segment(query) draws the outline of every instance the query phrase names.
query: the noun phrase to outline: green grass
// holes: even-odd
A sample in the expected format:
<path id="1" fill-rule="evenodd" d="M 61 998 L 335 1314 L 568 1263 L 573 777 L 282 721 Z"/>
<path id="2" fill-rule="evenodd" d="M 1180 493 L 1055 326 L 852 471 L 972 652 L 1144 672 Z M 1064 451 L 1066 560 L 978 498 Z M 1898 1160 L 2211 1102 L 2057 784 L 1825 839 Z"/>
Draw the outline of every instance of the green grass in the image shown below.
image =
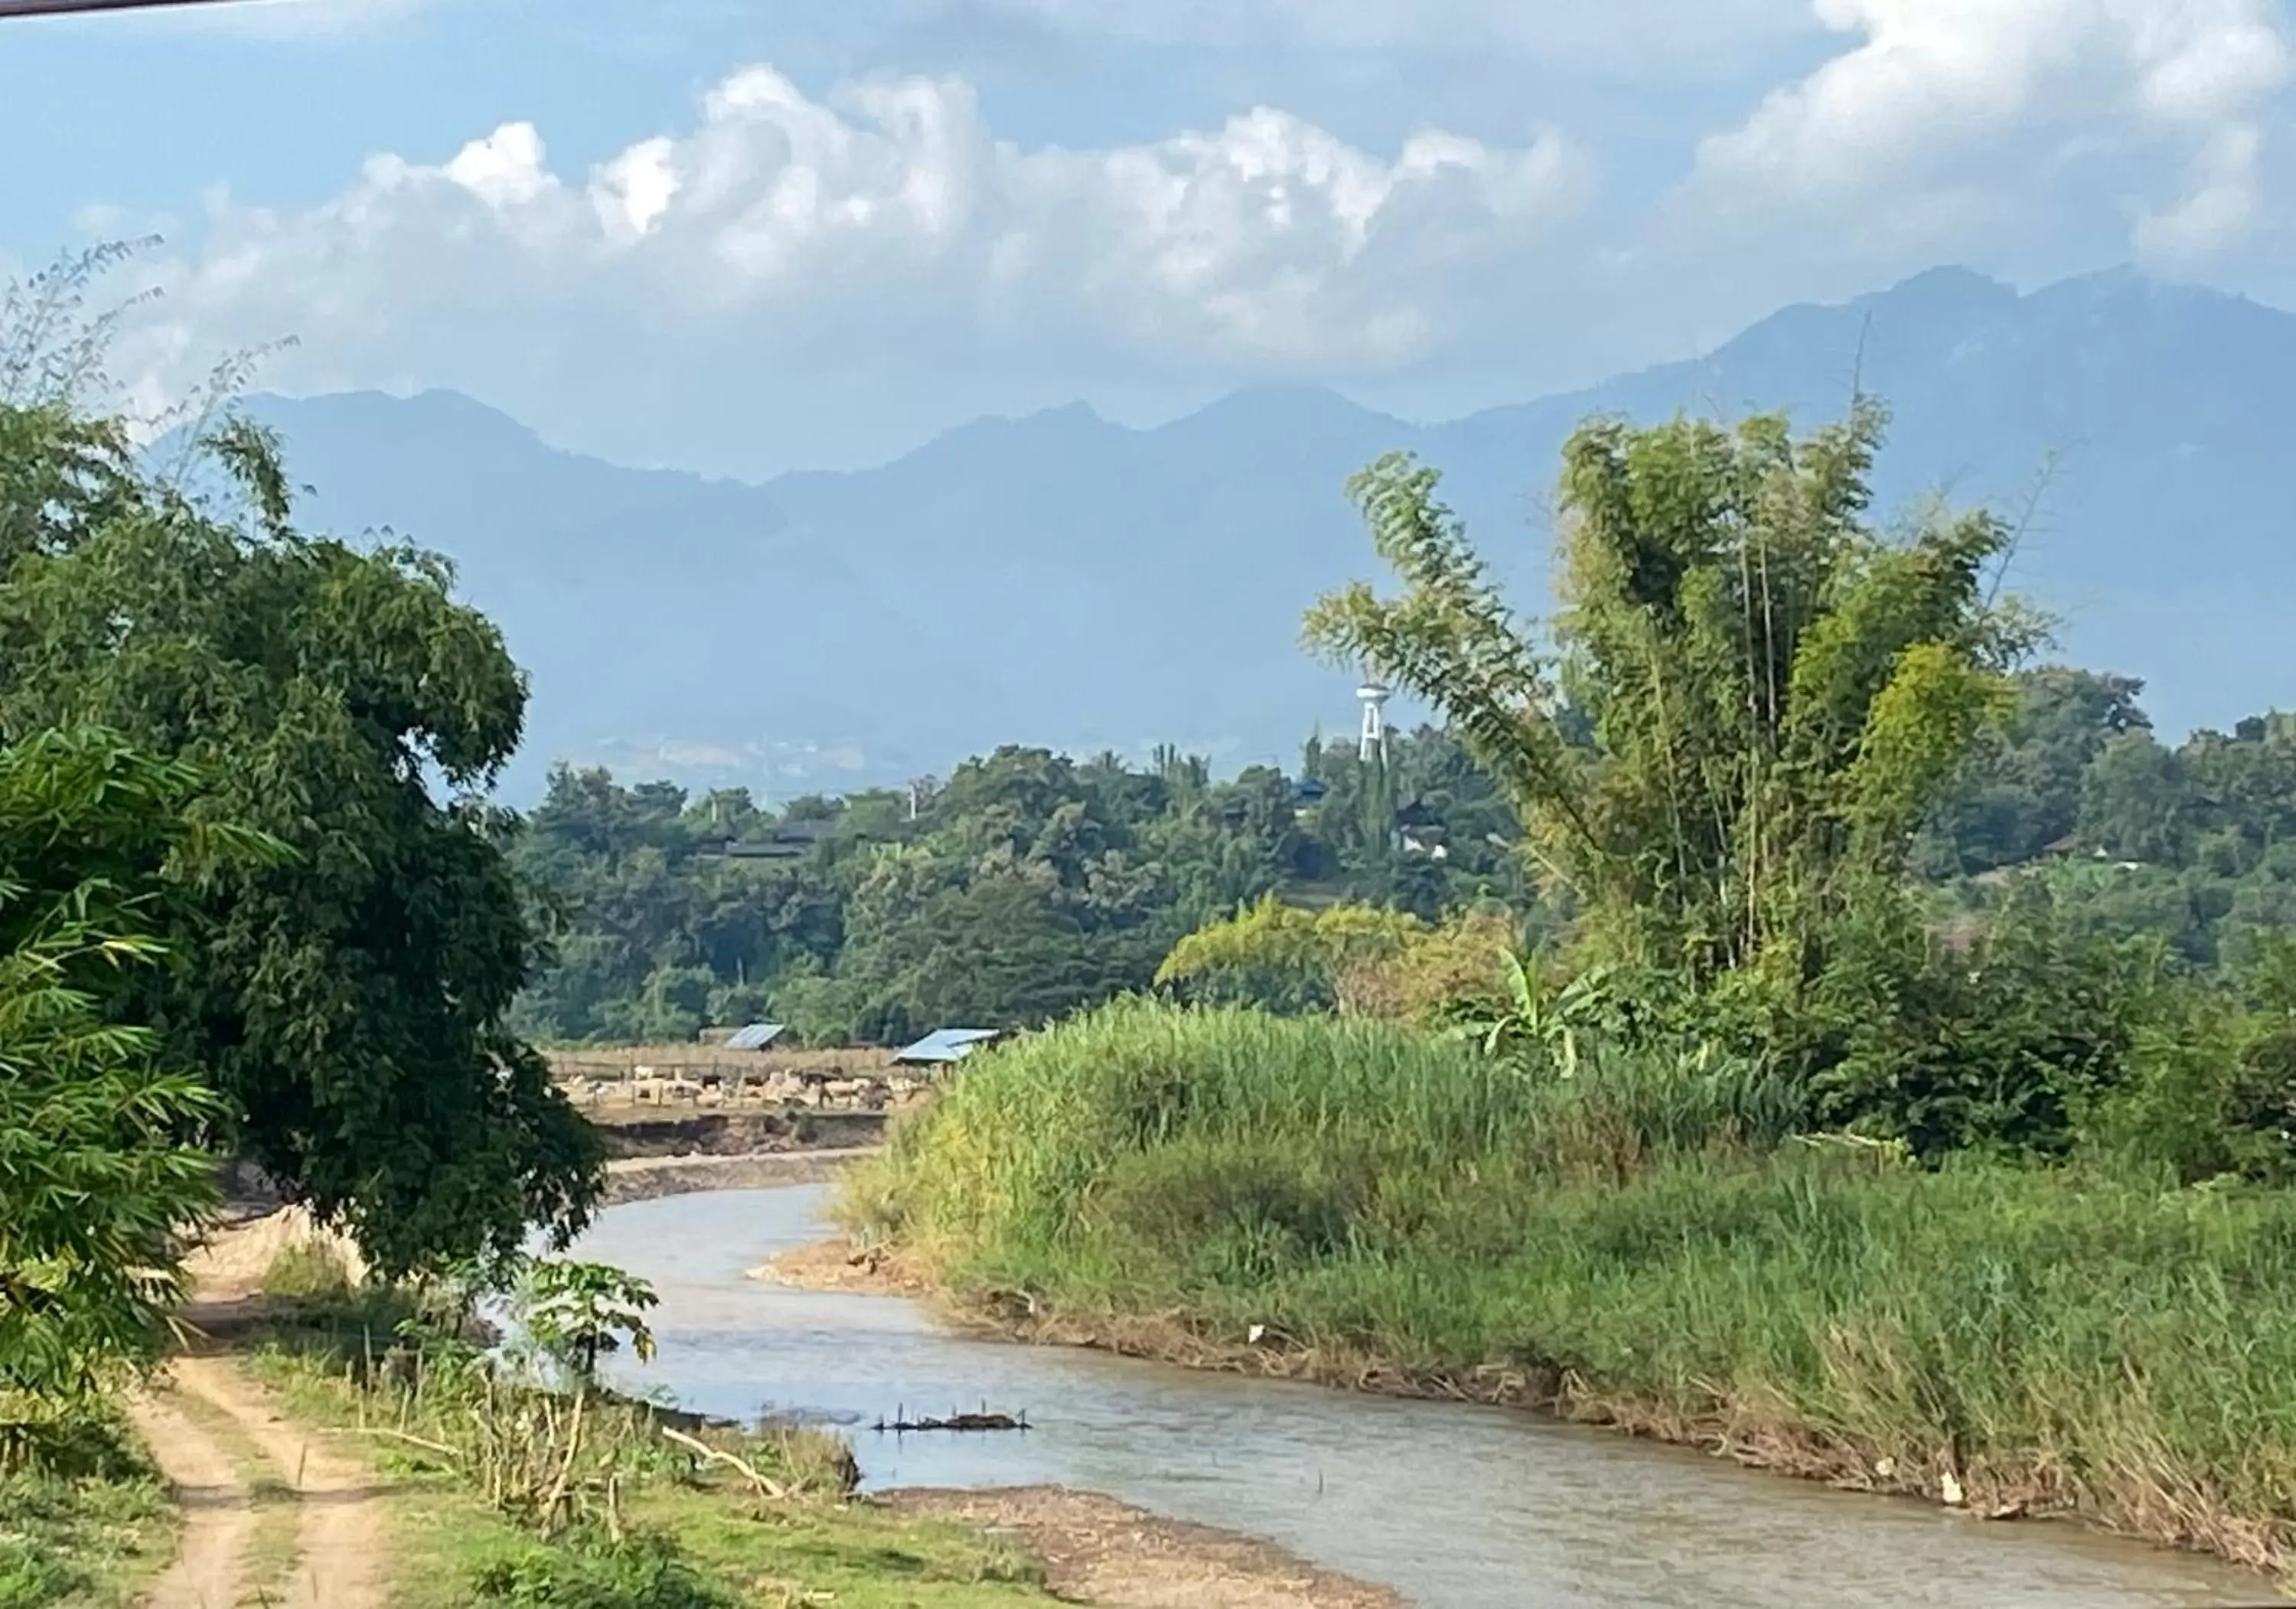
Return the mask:
<path id="1" fill-rule="evenodd" d="M 0 1609 L 118 1609 L 131 1600 L 136 1588 L 165 1565 L 173 1554 L 177 1521 L 161 1483 L 123 1430 L 107 1422 L 87 1425 L 61 1468 L 18 1471 L 0 1477 Z"/>
<path id="2" fill-rule="evenodd" d="M 406 1384 L 365 1370 L 363 1356 L 335 1339 L 342 1326 L 286 1335 L 251 1360 L 257 1374 L 299 1417 L 373 1433 L 362 1438 L 391 1490 L 397 1564 L 393 1609 L 471 1609 L 493 1604 L 566 1609 L 729 1609 L 733 1605 L 833 1605 L 840 1609 L 1038 1609 L 1050 1603 L 1032 1560 L 966 1528 L 899 1517 L 845 1498 L 840 1445 L 820 1436 L 750 1438 L 712 1434 L 768 1479 L 802 1489 L 803 1496 L 765 1501 L 741 1479 L 714 1466 L 698 1471 L 652 1430 L 652 1416 L 639 1404 L 595 1406 L 595 1469 L 616 1474 L 614 1502 L 548 1531 L 489 1500 L 477 1476 L 476 1449 L 493 1441 L 457 1428 L 478 1405 L 467 1383 L 446 1373 L 428 1379 L 419 1405 Z M 508 1393 L 497 1392 L 492 1405 L 506 1424 L 522 1411 Z M 420 1446 L 409 1436 L 458 1449 L 452 1458 Z"/>
<path id="3" fill-rule="evenodd" d="M 1297 1354 L 1378 1360 L 1421 1381 L 1529 1381 L 1522 1392 L 1665 1433 L 1731 1435 L 1805 1467 L 1934 1493 L 1949 1470 L 1976 1497 L 2070 1507 L 2136 1532 L 2284 1567 L 2296 1532 L 2296 1198 L 2259 1190 L 2170 1190 L 2144 1179 L 1975 1164 L 1924 1173 L 1867 1148 L 1789 1140 L 1791 1104 L 1743 1070 L 1601 1059 L 1568 1082 L 1529 1083 L 1456 1047 L 1372 1026 L 1121 1005 L 983 1058 L 847 1190 L 851 1221 L 913 1245 L 960 1296 L 1021 1290 L 1079 1330 L 1178 1311 L 1196 1337 L 1241 1347 L 1251 1326 L 1266 1326 Z"/>

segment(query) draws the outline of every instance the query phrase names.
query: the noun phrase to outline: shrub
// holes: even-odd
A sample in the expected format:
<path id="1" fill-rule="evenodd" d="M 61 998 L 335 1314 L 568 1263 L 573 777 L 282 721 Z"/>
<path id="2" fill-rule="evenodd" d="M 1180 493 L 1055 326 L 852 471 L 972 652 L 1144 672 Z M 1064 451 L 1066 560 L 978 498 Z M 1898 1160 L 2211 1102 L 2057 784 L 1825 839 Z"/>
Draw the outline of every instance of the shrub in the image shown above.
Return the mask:
<path id="1" fill-rule="evenodd" d="M 519 1609 L 733 1609 L 738 1601 L 706 1580 L 685 1559 L 673 1541 L 656 1533 L 641 1531 L 617 1540 L 596 1535 L 570 1538 L 555 1546 L 532 1545 L 509 1558 L 493 1562 L 478 1572 L 472 1582 L 478 1602 Z"/>

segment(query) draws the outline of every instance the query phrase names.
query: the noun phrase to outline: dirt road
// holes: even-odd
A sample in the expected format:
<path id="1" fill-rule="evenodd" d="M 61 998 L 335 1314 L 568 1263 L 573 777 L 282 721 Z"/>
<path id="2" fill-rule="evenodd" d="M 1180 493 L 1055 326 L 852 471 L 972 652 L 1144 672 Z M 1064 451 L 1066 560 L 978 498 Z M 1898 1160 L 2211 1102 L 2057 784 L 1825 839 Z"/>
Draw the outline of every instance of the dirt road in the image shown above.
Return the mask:
<path id="1" fill-rule="evenodd" d="M 255 1579 L 251 1548 L 258 1522 L 255 1482 L 271 1482 L 292 1494 L 296 1519 L 293 1558 L 271 1600 L 291 1609 L 381 1609 L 387 1580 L 388 1539 L 382 1490 L 366 1468 L 328 1446 L 317 1433 L 284 1419 L 226 1357 L 193 1356 L 175 1361 L 168 1388 L 145 1393 L 130 1406 L 131 1418 L 184 1509 L 185 1529 L 180 1555 L 142 1600 L 143 1609 L 236 1609 L 275 1583 Z"/>

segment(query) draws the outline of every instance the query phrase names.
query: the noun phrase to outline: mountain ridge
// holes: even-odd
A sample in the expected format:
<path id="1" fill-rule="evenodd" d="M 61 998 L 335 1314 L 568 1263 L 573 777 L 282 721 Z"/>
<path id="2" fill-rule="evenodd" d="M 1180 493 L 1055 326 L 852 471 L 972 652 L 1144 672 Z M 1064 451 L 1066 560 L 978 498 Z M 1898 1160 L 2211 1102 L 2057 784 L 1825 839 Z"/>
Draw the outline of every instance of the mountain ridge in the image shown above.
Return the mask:
<path id="1" fill-rule="evenodd" d="M 2063 657 L 2145 677 L 2162 727 L 2226 726 L 2251 709 L 2296 700 L 2269 599 L 2296 582 L 2283 503 L 2296 421 L 2296 314 L 2113 268 L 2023 291 L 1967 269 L 1944 267 L 1841 303 L 1784 307 L 1697 361 L 1650 366 L 1580 390 L 1428 423 L 1397 419 L 1317 385 L 1253 385 L 1152 426 L 1112 422 L 1085 403 L 967 422 L 879 466 L 745 480 L 623 466 L 553 447 L 512 417 L 452 391 L 250 398 L 250 412 L 281 431 L 314 524 L 349 531 L 386 526 L 455 559 L 465 593 L 496 617 L 535 684 L 531 740 L 510 786 L 529 795 L 554 759 L 785 793 L 900 780 L 1005 740 L 1134 752 L 1168 737 L 1236 765 L 1286 755 L 1311 727 L 1349 720 L 1351 676 L 1298 651 L 1299 614 L 1319 590 L 1377 570 L 1342 483 L 1383 451 L 1418 453 L 1521 606 L 1542 607 L 1546 538 L 1537 530 L 1564 437 L 1587 415 L 1789 411 L 1803 424 L 1838 415 L 1858 389 L 1888 401 L 1894 424 L 1875 475 L 1877 509 L 1888 513 L 1939 488 L 2021 515 L 2037 486 L 2044 492 L 2011 585 L 2064 614 Z"/>

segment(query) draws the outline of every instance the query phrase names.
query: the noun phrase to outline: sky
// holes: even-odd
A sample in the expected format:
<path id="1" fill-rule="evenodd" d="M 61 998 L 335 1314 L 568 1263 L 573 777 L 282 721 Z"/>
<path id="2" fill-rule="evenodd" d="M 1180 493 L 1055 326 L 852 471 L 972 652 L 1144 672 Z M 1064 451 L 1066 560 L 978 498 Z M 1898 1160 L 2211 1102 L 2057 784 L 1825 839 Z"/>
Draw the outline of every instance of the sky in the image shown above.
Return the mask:
<path id="1" fill-rule="evenodd" d="M 557 443 L 619 460 L 750 476 L 880 462 L 964 419 L 1083 401 L 1144 423 L 1250 382 L 1317 382 L 1413 417 L 1445 417 L 1696 355 L 1785 303 L 1842 299 L 1950 261 L 2027 285 L 2120 263 L 2296 307 L 2296 21 L 2284 0 L 250 0 L 188 12 L 0 22 L 0 274 L 23 274 L 89 242 L 152 237 L 102 291 L 126 301 L 112 374 L 133 406 L 156 412 L 235 353 L 259 352 L 258 384 L 288 392 L 451 386 L 512 414 Z"/>

